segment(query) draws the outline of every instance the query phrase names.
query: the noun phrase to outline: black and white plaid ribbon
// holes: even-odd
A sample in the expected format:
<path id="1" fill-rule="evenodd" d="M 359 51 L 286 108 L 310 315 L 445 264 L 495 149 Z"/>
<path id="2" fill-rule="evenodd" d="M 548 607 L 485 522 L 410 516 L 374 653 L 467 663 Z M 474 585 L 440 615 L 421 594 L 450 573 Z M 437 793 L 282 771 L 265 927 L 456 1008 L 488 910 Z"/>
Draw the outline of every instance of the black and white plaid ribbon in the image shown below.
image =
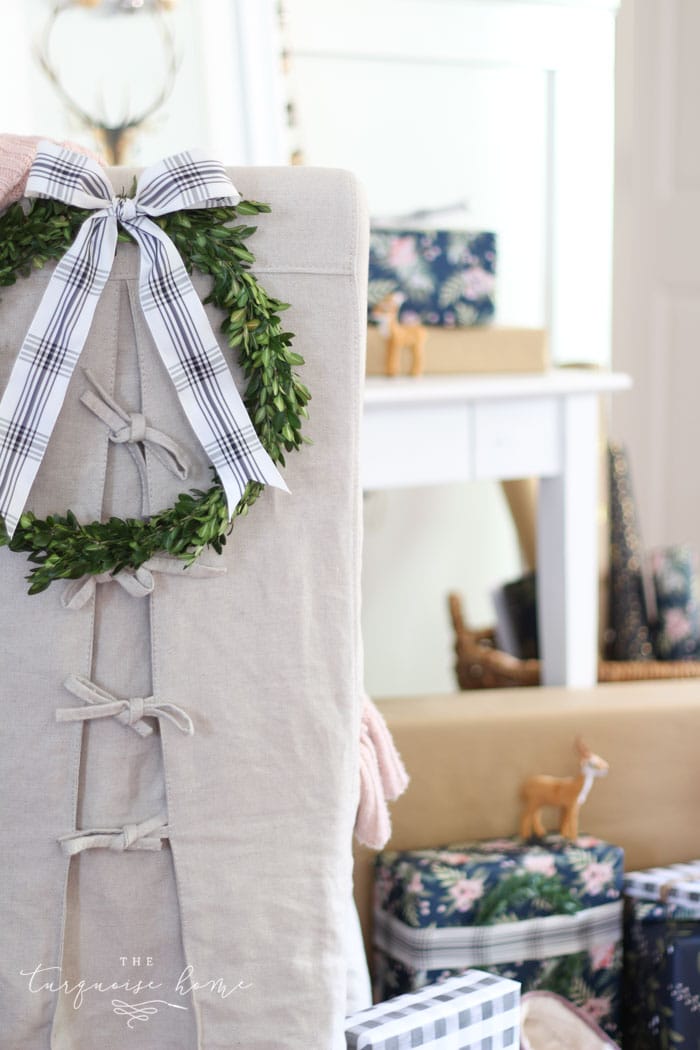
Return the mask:
<path id="1" fill-rule="evenodd" d="M 616 943 L 622 939 L 623 902 L 619 900 L 582 910 L 572 915 L 554 915 L 484 926 L 427 927 L 415 928 L 381 909 L 374 909 L 374 945 L 396 960 L 418 971 L 486 967 L 519 961 L 541 960 L 586 951 Z"/>
<path id="2" fill-rule="evenodd" d="M 48 142 L 41 142 L 28 179 L 26 196 L 55 198 L 76 207 L 95 210 L 84 222 L 73 245 L 58 263 L 26 335 L 0 404 L 0 513 L 9 536 L 13 534 L 44 455 L 114 260 L 119 223 L 132 235 L 140 249 L 139 299 L 156 346 L 170 375 L 187 418 L 221 480 L 231 513 L 250 480 L 286 489 L 286 485 L 258 439 L 203 308 L 173 243 L 150 217 L 178 210 L 235 205 L 241 199 L 222 166 L 198 151 L 184 152 L 163 160 L 142 172 L 134 199 L 115 196 L 102 170 L 92 159 Z"/>

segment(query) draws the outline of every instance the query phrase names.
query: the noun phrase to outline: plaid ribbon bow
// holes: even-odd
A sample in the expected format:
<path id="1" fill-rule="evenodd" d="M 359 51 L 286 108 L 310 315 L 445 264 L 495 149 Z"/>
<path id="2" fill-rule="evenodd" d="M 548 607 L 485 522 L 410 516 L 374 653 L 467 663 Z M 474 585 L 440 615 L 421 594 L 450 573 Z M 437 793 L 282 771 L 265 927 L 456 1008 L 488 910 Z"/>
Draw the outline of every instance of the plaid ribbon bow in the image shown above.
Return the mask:
<path id="1" fill-rule="evenodd" d="M 135 199 L 116 197 L 99 166 L 88 157 L 48 142 L 41 142 L 28 179 L 26 196 L 55 198 L 76 207 L 95 209 L 83 224 L 73 244 L 58 263 L 26 335 L 0 404 L 0 515 L 12 537 L 44 455 L 114 259 L 119 223 L 128 230 L 140 247 L 140 301 L 156 347 L 168 371 L 190 424 L 221 480 L 231 514 L 249 480 L 288 489 L 258 439 L 203 308 L 173 242 L 150 218 L 178 210 L 235 205 L 241 198 L 220 164 L 207 158 L 199 151 L 183 152 L 154 164 L 140 175 Z"/>

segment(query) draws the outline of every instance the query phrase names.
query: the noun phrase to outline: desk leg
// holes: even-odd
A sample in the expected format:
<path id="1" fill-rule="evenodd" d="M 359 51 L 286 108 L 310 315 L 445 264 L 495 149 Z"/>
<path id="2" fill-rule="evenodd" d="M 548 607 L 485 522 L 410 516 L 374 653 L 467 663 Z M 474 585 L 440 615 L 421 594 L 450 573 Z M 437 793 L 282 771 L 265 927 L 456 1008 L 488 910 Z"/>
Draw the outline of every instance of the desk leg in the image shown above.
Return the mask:
<path id="1" fill-rule="evenodd" d="M 598 399 L 595 394 L 566 397 L 561 401 L 561 474 L 541 480 L 538 513 L 538 599 L 540 647 L 542 659 L 542 685 L 588 687 L 597 681 L 598 568 L 597 519 L 598 480 Z"/>

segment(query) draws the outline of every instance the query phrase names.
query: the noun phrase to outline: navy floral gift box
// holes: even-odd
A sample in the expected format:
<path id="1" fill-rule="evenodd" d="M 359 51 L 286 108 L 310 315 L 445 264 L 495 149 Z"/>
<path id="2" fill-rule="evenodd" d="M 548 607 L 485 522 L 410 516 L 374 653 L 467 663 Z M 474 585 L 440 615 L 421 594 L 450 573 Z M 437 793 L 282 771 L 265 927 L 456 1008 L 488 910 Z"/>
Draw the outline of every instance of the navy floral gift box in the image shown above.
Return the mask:
<path id="1" fill-rule="evenodd" d="M 368 297 L 371 320 L 373 307 L 390 294 L 399 292 L 403 300 L 399 315 L 402 323 L 422 322 L 427 325 L 447 327 L 462 327 L 485 323 L 493 319 L 496 263 L 496 238 L 494 233 L 484 232 L 374 228 L 370 234 L 370 251 Z"/>
<path id="2" fill-rule="evenodd" d="M 700 860 L 691 863 L 628 873 L 625 878 L 625 941 L 623 1009 L 625 1046 L 633 1050 L 696 1050 L 700 1045 Z"/>
<path id="3" fill-rule="evenodd" d="M 622 967 L 622 904 L 623 850 L 586 835 L 572 841 L 553 835 L 534 842 L 513 838 L 473 842 L 441 849 L 381 853 L 376 862 L 374 930 L 376 997 L 380 999 L 413 990 L 474 967 L 521 982 L 523 992 L 540 989 L 556 992 L 574 1002 L 614 1038 L 619 1038 L 619 1009 Z"/>

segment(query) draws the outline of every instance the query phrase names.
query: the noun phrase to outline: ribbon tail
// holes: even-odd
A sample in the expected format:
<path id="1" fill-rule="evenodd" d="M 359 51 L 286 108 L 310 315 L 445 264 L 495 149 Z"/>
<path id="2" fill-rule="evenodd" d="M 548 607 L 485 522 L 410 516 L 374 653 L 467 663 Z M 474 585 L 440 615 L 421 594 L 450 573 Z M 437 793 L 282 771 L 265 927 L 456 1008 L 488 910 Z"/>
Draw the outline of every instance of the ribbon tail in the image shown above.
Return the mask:
<path id="1" fill-rule="evenodd" d="M 117 223 L 101 210 L 85 220 L 75 241 L 56 266 L 26 335 L 0 403 L 0 511 L 7 533 L 12 537 L 38 471 L 63 404 L 70 380 L 87 338 L 97 304 L 110 272 L 116 248 Z"/>
<path id="2" fill-rule="evenodd" d="M 238 503 L 243 496 L 246 486 L 249 481 L 259 482 L 280 489 L 288 494 L 290 490 L 268 454 L 258 440 L 256 448 L 252 443 L 249 445 L 251 457 L 255 464 L 255 470 L 248 468 L 241 479 L 241 470 L 220 457 L 218 463 L 214 452 L 208 452 L 210 460 L 215 467 L 225 493 L 230 518 L 232 516 Z"/>
<path id="3" fill-rule="evenodd" d="M 124 223 L 140 245 L 141 257 L 139 282 L 141 305 L 156 347 L 167 369 L 185 413 L 207 457 L 216 470 L 226 493 L 229 510 L 232 514 L 249 481 L 266 484 L 289 491 L 282 477 L 258 438 L 202 305 L 173 242 L 144 213 Z"/>

